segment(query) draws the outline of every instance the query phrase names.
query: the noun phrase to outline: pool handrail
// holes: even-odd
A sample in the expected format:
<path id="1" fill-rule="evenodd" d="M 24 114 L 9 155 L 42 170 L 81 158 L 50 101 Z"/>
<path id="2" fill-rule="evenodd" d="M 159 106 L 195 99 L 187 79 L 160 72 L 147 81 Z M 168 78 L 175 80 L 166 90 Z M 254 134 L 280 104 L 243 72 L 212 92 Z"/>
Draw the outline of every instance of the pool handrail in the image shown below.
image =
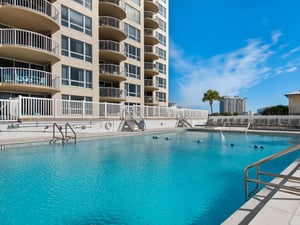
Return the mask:
<path id="1" fill-rule="evenodd" d="M 72 127 L 69 123 L 66 123 L 65 126 L 65 140 L 67 143 L 69 139 L 74 139 L 75 145 L 76 143 L 77 137 L 76 133 Z M 73 134 L 73 136 L 69 136 L 67 132 L 68 128 L 70 129 Z"/>
<path id="2" fill-rule="evenodd" d="M 62 141 L 62 145 L 63 143 L 64 145 L 65 137 L 62 131 L 62 127 L 60 125 L 59 127 L 57 123 L 53 123 L 53 138 L 50 142 L 50 143 L 54 143 L 58 140 L 61 139 Z M 61 135 L 61 137 L 58 137 L 54 134 L 56 133 L 55 130 L 57 129 Z"/>
<path id="3" fill-rule="evenodd" d="M 291 147 L 279 152 L 267 157 L 257 161 L 247 166 L 244 170 L 244 179 L 245 195 L 245 199 L 248 200 L 253 194 L 257 193 L 260 189 L 260 185 L 269 186 L 294 192 L 300 194 L 300 189 L 293 187 L 284 185 L 286 184 L 279 183 L 275 183 L 263 181 L 260 179 L 260 175 L 269 176 L 276 178 L 277 177 L 286 179 L 290 179 L 298 181 L 300 181 L 300 177 L 296 177 L 291 175 L 277 174 L 268 172 L 264 172 L 260 170 L 260 166 L 264 163 L 268 162 L 288 154 L 294 152 L 298 150 L 300 150 L 300 144 L 298 144 L 292 147 Z M 248 173 L 250 169 L 255 167 L 256 169 L 255 179 L 253 179 L 249 178 Z M 250 191 L 249 190 L 248 183 L 250 183 L 251 182 L 256 184 L 254 189 Z"/>

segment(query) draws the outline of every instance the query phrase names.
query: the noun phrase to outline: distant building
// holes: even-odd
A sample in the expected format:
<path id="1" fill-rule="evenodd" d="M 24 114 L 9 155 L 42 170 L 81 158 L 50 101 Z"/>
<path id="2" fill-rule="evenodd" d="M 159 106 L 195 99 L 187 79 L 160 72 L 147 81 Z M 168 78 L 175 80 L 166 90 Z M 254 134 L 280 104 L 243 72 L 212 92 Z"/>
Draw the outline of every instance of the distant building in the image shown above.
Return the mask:
<path id="1" fill-rule="evenodd" d="M 300 115 L 300 90 L 290 93 L 284 95 L 287 97 L 288 97 L 289 102 L 288 107 L 289 105 L 289 114 L 292 115 Z"/>
<path id="2" fill-rule="evenodd" d="M 238 96 L 231 97 L 227 96 L 222 96 L 220 102 L 220 113 L 229 113 L 234 114 L 232 113 L 244 114 L 246 111 L 246 98 L 242 98 Z"/>

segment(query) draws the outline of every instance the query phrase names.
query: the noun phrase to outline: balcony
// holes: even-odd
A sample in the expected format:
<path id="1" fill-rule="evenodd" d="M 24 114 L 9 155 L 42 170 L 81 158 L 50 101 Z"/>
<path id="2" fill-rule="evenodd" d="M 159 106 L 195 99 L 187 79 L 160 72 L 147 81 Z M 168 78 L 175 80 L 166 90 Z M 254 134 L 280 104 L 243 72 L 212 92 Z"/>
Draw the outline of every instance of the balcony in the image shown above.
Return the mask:
<path id="1" fill-rule="evenodd" d="M 144 72 L 145 76 L 154 76 L 159 74 L 157 66 L 155 63 L 147 62 L 145 62 L 144 65 Z"/>
<path id="2" fill-rule="evenodd" d="M 99 60 L 102 61 L 106 61 L 114 63 L 118 63 L 125 60 L 126 58 L 126 56 L 124 54 L 124 46 L 119 43 L 114 41 L 104 40 L 100 40 L 99 43 Z"/>
<path id="3" fill-rule="evenodd" d="M 147 28 L 157 29 L 159 27 L 159 23 L 157 18 L 153 12 L 149 11 L 145 11 L 144 14 L 144 26 Z"/>
<path id="4" fill-rule="evenodd" d="M 102 15 L 109 16 L 117 18 L 121 20 L 125 18 L 126 18 L 126 13 L 124 9 L 121 4 L 122 2 L 119 0 L 99 0 L 99 15 Z"/>
<path id="5" fill-rule="evenodd" d="M 99 16 L 99 37 L 100 39 L 109 40 L 121 41 L 125 39 L 126 39 L 126 35 L 123 30 L 124 30 L 123 23 L 118 19 L 111 17 L 103 16 Z"/>
<path id="6" fill-rule="evenodd" d="M 60 85 L 59 78 L 53 78 L 53 74 L 45 71 L 30 69 L 26 68 L 4 67 L 0 67 L 0 84 L 1 90 L 2 90 L 31 93 L 52 94 L 60 91 L 59 86 Z"/>
<path id="7" fill-rule="evenodd" d="M 104 87 L 100 87 L 99 90 L 100 94 L 99 99 L 99 101 L 104 102 L 114 102 L 118 103 L 126 100 L 124 96 L 123 90 L 119 89 L 120 88 Z"/>
<path id="8" fill-rule="evenodd" d="M 99 66 L 99 70 L 100 74 L 99 78 L 101 81 L 118 82 L 124 81 L 127 79 L 125 75 L 124 76 L 124 71 L 121 72 L 120 67 L 119 65 L 109 64 L 101 63 Z"/>
<path id="9" fill-rule="evenodd" d="M 159 89 L 156 84 L 156 82 L 152 79 L 144 79 L 144 87 L 145 91 L 154 91 L 159 90 Z"/>
<path id="10" fill-rule="evenodd" d="M 151 11 L 157 13 L 159 12 L 159 8 L 156 1 L 154 0 L 144 0 L 144 7 L 145 11 Z"/>
<path id="11" fill-rule="evenodd" d="M 40 64 L 54 63 L 60 60 L 59 55 L 59 44 L 47 36 L 43 35 L 33 32 L 17 29 L 0 29 L 0 55 L 4 57 L 16 59 L 30 62 L 34 62 Z"/>
<path id="12" fill-rule="evenodd" d="M 154 29 L 146 28 L 144 30 L 144 44 L 147 45 L 155 45 L 159 43 L 159 41 L 155 36 L 155 34 Z"/>
<path id="13" fill-rule="evenodd" d="M 149 45 L 145 45 L 144 48 L 144 55 L 145 61 L 151 61 L 151 62 L 158 59 L 159 58 L 157 54 L 156 54 L 154 50 L 156 49 L 153 46 Z"/>
<path id="14" fill-rule="evenodd" d="M 59 20 L 59 13 L 57 9 L 50 2 L 46 0 L 0 0 L 0 19 L 1 23 L 9 25 L 9 26 L 32 31 L 44 34 L 51 34 L 55 32 L 60 29 Z"/>
<path id="15" fill-rule="evenodd" d="M 155 98 L 151 96 L 145 96 L 144 99 L 144 104 L 146 105 L 155 106 L 159 105 L 159 103 L 157 99 L 158 98 Z"/>

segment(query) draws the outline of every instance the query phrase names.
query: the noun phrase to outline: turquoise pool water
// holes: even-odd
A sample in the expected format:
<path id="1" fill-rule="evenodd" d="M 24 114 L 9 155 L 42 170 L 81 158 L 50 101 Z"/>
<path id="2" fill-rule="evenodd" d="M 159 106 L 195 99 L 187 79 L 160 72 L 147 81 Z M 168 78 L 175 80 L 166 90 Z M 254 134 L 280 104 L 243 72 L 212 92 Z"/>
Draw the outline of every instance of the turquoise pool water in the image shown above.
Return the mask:
<path id="1" fill-rule="evenodd" d="M 127 225 L 174 225 L 219 224 L 244 203 L 243 170 L 246 165 L 273 153 L 298 143 L 298 136 L 281 136 L 229 133 L 224 133 L 224 140 L 219 133 L 191 132 L 179 132 L 158 135 L 160 139 L 152 139 L 153 135 L 129 137 L 120 137 L 79 142 L 76 146 L 72 144 L 63 147 L 59 145 L 46 145 L 27 148 L 0 150 L 0 225 L 36 224 L 59 225 L 98 225 L 102 224 Z M 300 154 L 283 159 L 280 163 L 275 161 L 270 167 L 275 167 L 278 172 L 295 159 Z M 252 145 L 263 145 L 265 149 L 254 149 Z M 196 143 L 199 139 L 203 143 Z M 170 140 L 164 138 L 169 136 Z"/>

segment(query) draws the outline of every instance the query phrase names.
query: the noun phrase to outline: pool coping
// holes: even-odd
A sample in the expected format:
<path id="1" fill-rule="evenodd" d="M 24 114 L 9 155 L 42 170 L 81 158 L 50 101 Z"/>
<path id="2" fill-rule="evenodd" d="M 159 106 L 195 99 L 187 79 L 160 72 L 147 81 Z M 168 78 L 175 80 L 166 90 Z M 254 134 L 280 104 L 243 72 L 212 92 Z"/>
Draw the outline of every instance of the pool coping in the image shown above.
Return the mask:
<path id="1" fill-rule="evenodd" d="M 200 126 L 202 127 L 182 128 L 167 128 L 151 129 L 143 131 L 135 132 L 125 132 L 93 133 L 77 134 L 77 141 L 89 140 L 96 139 L 116 137 L 127 136 L 132 136 L 150 134 L 155 134 L 172 132 L 177 131 L 199 131 L 222 132 L 232 132 L 245 133 L 245 127 L 232 127 L 228 129 L 222 129 L 222 127 L 212 127 Z M 3 143 L 0 143 L 0 150 L 1 150 L 13 147 L 27 147 L 39 145 L 44 144 L 49 144 L 53 137 L 39 137 L 35 136 L 29 139 L 28 137 L 11 139 Z M 282 134 L 291 134 L 300 135 L 300 131 L 276 130 L 247 130 L 247 133 Z M 57 144 L 62 144 L 58 142 Z"/>
<path id="2" fill-rule="evenodd" d="M 169 129 L 167 128 L 165 129 L 155 129 L 147 130 L 140 132 L 120 132 L 98 133 L 93 133 L 77 134 L 77 141 L 85 141 L 98 139 L 111 138 L 120 137 L 133 136 L 144 135 L 159 134 L 172 132 L 177 131 L 184 131 L 187 129 L 183 128 L 173 128 Z M 18 147 L 28 147 L 47 144 L 50 144 L 50 141 L 54 138 L 50 137 L 38 137 L 34 136 L 36 137 L 28 138 L 29 137 L 11 139 L 5 142 L 0 144 L 0 150 L 1 150 Z M 73 141 L 70 142 L 66 144 L 72 144 L 75 142 Z M 58 144 L 61 145 L 60 141 L 54 144 Z"/>

